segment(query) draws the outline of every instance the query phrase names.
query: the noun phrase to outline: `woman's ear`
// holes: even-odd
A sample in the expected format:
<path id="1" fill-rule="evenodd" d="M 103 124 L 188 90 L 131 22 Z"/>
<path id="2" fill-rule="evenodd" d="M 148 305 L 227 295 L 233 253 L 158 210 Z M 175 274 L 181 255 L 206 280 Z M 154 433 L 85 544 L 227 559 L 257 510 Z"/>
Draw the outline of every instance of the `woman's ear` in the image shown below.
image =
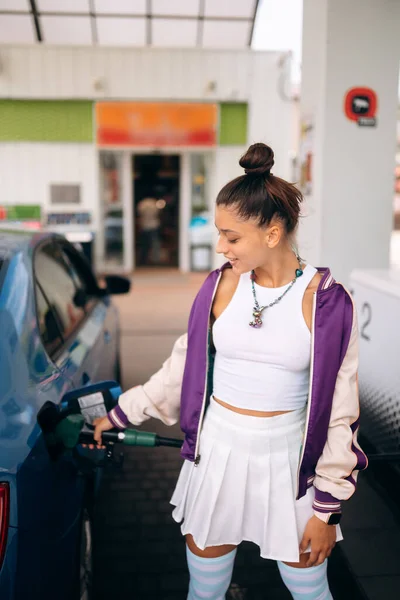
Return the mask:
<path id="1" fill-rule="evenodd" d="M 275 223 L 268 227 L 268 228 L 266 232 L 266 241 L 269 248 L 272 249 L 276 247 L 279 243 L 281 239 L 283 232 L 282 226 L 277 223 Z"/>

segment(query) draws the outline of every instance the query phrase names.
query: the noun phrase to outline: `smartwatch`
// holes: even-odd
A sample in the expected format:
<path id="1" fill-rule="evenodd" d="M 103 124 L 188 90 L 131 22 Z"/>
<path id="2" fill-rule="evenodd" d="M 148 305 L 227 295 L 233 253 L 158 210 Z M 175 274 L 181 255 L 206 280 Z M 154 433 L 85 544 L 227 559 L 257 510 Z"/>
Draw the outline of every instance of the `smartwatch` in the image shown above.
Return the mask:
<path id="1" fill-rule="evenodd" d="M 342 516 L 342 513 L 323 513 L 315 511 L 314 512 L 314 513 L 318 518 L 326 523 L 326 524 L 331 525 L 335 525 L 339 524 Z"/>

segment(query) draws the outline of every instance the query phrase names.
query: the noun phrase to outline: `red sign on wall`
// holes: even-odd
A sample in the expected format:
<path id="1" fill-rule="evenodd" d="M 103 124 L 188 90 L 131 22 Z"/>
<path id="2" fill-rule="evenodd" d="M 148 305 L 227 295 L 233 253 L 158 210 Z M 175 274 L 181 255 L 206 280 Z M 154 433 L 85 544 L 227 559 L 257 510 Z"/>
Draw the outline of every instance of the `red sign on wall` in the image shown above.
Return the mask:
<path id="1" fill-rule="evenodd" d="M 376 94 L 372 89 L 364 87 L 356 87 L 349 90 L 346 94 L 344 102 L 344 111 L 348 119 L 357 122 L 359 126 L 376 126 L 376 115 L 378 103 Z"/>

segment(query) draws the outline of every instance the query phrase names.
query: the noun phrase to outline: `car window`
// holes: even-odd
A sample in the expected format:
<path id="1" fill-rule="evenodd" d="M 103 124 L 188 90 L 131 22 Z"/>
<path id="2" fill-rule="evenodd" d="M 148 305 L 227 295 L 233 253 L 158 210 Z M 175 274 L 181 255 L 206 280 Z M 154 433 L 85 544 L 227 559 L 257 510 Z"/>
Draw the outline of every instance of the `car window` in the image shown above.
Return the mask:
<path id="1" fill-rule="evenodd" d="M 52 310 L 43 294 L 39 284 L 36 284 L 37 313 L 39 328 L 42 340 L 48 354 L 51 356 L 60 348 L 63 342 L 60 329 L 60 323 L 57 322 L 56 313 Z"/>
<path id="2" fill-rule="evenodd" d="M 98 292 L 97 283 L 92 271 L 81 259 L 77 250 L 68 244 L 61 244 L 61 251 L 69 273 L 75 284 L 76 288 L 79 292 L 79 298 L 85 311 L 89 312 L 98 300 Z"/>
<path id="3" fill-rule="evenodd" d="M 35 273 L 36 279 L 47 302 L 50 307 L 56 321 L 59 325 L 61 334 L 64 339 L 74 332 L 85 317 L 85 310 L 86 298 L 75 281 L 70 265 L 66 262 L 60 247 L 54 244 L 49 244 L 37 250 L 35 254 Z"/>

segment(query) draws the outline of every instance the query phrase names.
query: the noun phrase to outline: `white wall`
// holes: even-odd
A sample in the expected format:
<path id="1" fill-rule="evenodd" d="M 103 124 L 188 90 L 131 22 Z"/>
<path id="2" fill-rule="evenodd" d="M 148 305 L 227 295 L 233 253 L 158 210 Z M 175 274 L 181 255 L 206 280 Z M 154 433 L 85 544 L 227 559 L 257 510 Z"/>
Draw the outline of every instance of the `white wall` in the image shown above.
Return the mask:
<path id="1" fill-rule="evenodd" d="M 249 144 L 262 141 L 269 144 L 275 152 L 275 165 L 273 169 L 273 174 L 287 179 L 291 178 L 290 157 L 291 151 L 293 102 L 289 101 L 285 95 L 290 87 L 287 83 L 290 75 L 290 62 L 285 59 L 286 53 L 255 53 L 252 61 L 248 66 L 252 73 L 251 84 L 249 90 L 249 117 L 248 140 Z"/>
<path id="2" fill-rule="evenodd" d="M 314 120 L 313 191 L 306 201 L 306 217 L 300 226 L 299 237 L 300 247 L 304 256 L 315 264 L 331 267 L 336 278 L 346 283 L 352 268 L 383 268 L 389 266 L 389 248 L 392 225 L 393 183 L 397 111 L 398 68 L 400 53 L 400 38 L 398 32 L 400 17 L 400 4 L 387 0 L 305 0 L 303 24 L 303 71 L 301 105 L 302 117 L 310 117 Z M 353 87 L 371 87 L 378 95 L 377 127 L 361 127 L 346 118 L 343 107 L 346 92 Z"/>
<path id="3" fill-rule="evenodd" d="M 312 264 L 321 266 L 321 239 L 322 235 L 320 230 L 321 208 L 322 201 L 320 192 L 322 188 L 323 138 L 326 98 L 325 94 L 327 33 L 326 0 L 312 2 L 305 0 L 303 11 L 302 66 L 301 100 L 300 119 L 313 123 L 314 133 L 312 174 L 313 182 L 313 192 L 306 197 L 302 209 L 303 217 L 300 221 L 298 240 L 301 255 Z"/>
<path id="4" fill-rule="evenodd" d="M 259 67 L 253 68 L 257 61 L 262 65 L 264 84 L 276 93 L 275 77 L 277 72 L 277 64 L 280 54 L 275 52 L 229 51 L 217 51 L 182 49 L 159 49 L 147 48 L 139 49 L 33 46 L 0 46 L 2 70 L 0 77 L 0 97 L 49 98 L 133 98 L 145 100 L 154 99 L 209 99 L 247 101 L 251 92 L 252 83 Z M 100 79 L 105 89 L 97 92 L 93 84 Z M 207 85 L 213 81 L 218 82 L 215 91 L 209 91 Z"/>
<path id="5" fill-rule="evenodd" d="M 67 210 L 96 212 L 98 193 L 98 176 L 96 164 L 96 149 L 92 144 L 30 143 L 9 143 L 0 143 L 0 204 L 34 204 L 41 205 L 46 212 L 60 212 Z M 51 183 L 60 184 L 67 183 L 81 185 L 81 205 L 50 205 L 50 187 Z"/>
<path id="6" fill-rule="evenodd" d="M 329 14 L 328 25 L 331 31 L 340 31 L 334 45 L 328 44 L 327 67 L 329 73 L 340 71 L 340 78 L 329 77 L 326 88 L 327 101 L 325 119 L 330 121 L 326 131 L 326 145 L 324 167 L 325 180 L 323 225 L 324 231 L 323 258 L 327 264 L 337 264 L 338 277 L 344 277 L 350 255 L 354 267 L 376 268 L 389 266 L 390 250 L 390 240 L 393 218 L 393 178 L 395 155 L 400 47 L 399 27 L 400 23 L 400 5 L 390 0 L 360 0 L 350 3 L 341 0 Z M 342 111 L 332 110 L 342 102 L 343 92 L 359 82 L 377 91 L 378 97 L 377 128 L 360 127 L 344 118 Z M 336 248 L 339 233 L 348 240 L 346 251 L 338 255 Z M 354 40 L 354 29 L 360 21 L 360 9 L 362 13 L 361 26 Z M 342 19 L 342 11 L 346 11 L 346 20 Z M 340 162 L 335 164 L 339 156 Z"/>

